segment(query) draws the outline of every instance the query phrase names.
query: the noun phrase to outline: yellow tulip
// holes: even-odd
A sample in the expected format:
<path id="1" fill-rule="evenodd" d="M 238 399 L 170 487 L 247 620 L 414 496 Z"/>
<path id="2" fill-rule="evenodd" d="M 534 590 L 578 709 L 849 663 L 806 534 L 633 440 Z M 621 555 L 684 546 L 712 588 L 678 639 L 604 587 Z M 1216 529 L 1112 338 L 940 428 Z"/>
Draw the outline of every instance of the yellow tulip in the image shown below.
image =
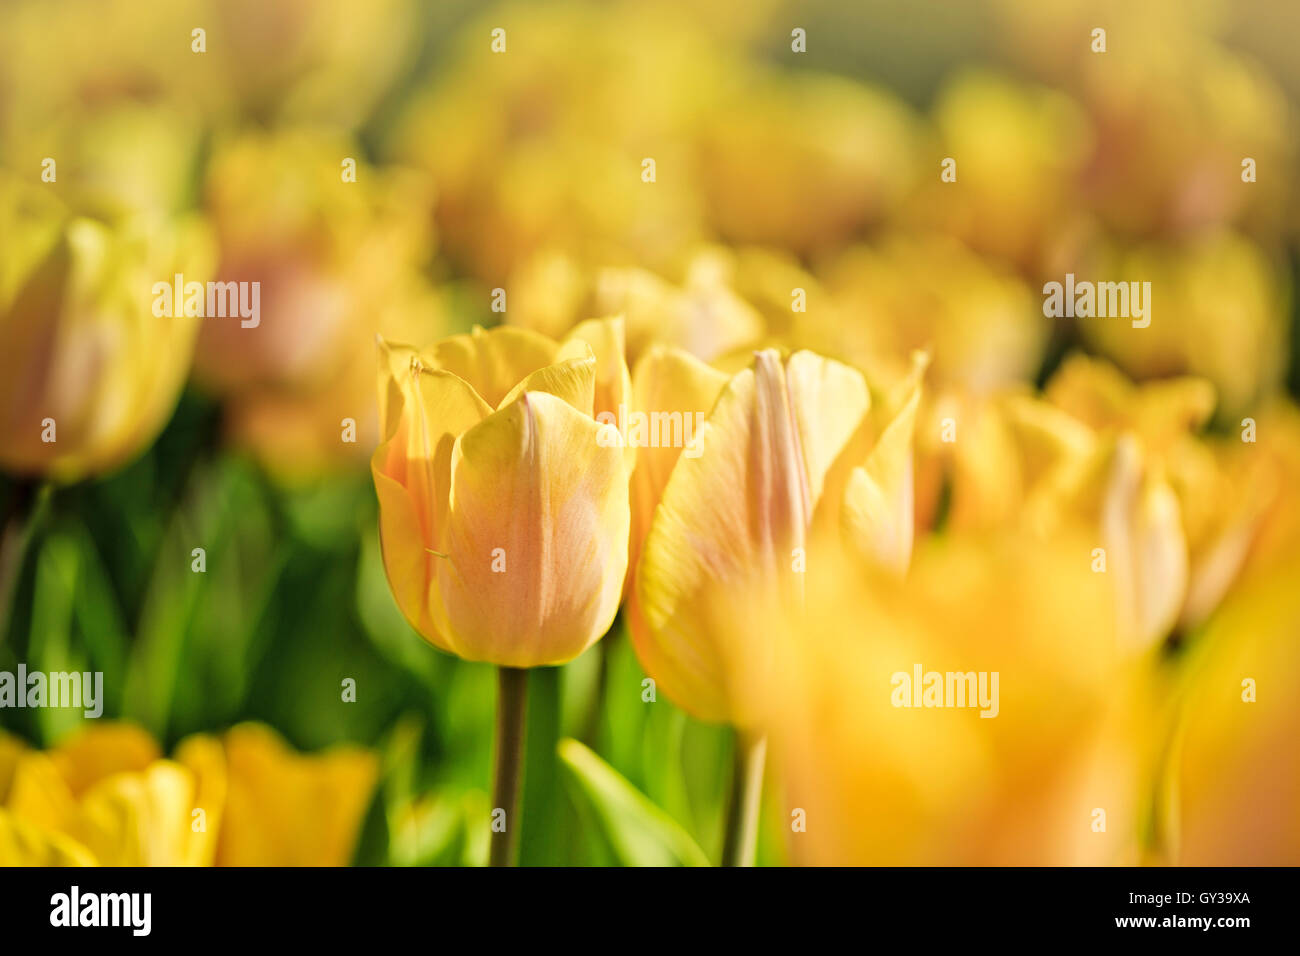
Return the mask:
<path id="1" fill-rule="evenodd" d="M 301 755 L 291 751 L 277 733 L 262 725 L 244 724 L 231 729 L 220 742 L 207 737 L 194 737 L 182 742 L 175 759 L 201 776 L 204 768 L 224 759 L 225 789 L 219 820 L 215 862 L 219 866 L 342 866 L 350 862 L 378 773 L 378 762 L 374 755 L 355 746 L 338 746 L 316 755 Z"/>
<path id="2" fill-rule="evenodd" d="M 910 547 L 910 515 L 887 515 L 893 531 L 873 543 L 867 525 L 910 502 L 897 471 L 911 457 L 893 448 L 900 443 L 910 447 L 910 424 L 902 420 L 899 434 L 878 443 L 887 449 L 872 470 L 861 451 L 871 401 L 866 381 L 855 369 L 803 350 L 782 360 L 776 350 L 766 350 L 727 383 L 698 436 L 698 455 L 678 457 L 655 511 L 636 571 L 636 613 L 631 616 L 632 635 L 642 664 L 670 697 L 695 716 L 756 730 L 762 719 L 744 688 L 752 666 L 761 669 L 770 657 L 770 640 L 749 626 L 763 617 L 762 607 L 798 604 L 815 515 L 833 526 L 844 525 L 852 538 L 890 563 L 906 562 L 901 552 Z M 907 401 L 902 418 L 913 413 Z"/>
<path id="3" fill-rule="evenodd" d="M 654 345 L 676 346 L 707 362 L 757 344 L 763 336 L 763 317 L 737 293 L 732 284 L 734 265 L 729 254 L 720 249 L 708 247 L 688 255 L 680 284 L 658 273 L 639 267 L 589 268 L 556 250 L 530 257 L 511 275 L 509 323 L 557 337 L 571 329 L 578 315 L 623 315 L 625 323 L 627 360 L 634 365 Z"/>
<path id="4" fill-rule="evenodd" d="M 825 561 L 809 577 L 807 606 L 766 622 L 776 637 L 777 655 L 759 691 L 771 702 L 770 732 L 782 797 L 774 808 L 794 863 L 818 865 L 1040 865 L 1137 863 L 1141 853 L 1140 831 L 1154 785 L 1155 743 L 1144 671 L 1120 653 L 1108 584 L 1079 559 L 1088 541 L 1066 533 L 1047 543 L 1015 532 L 990 537 L 934 539 L 919 550 L 904 582 L 890 575 L 845 572 L 845 562 Z M 942 678 L 938 688 L 911 685 L 917 668 Z"/>
<path id="5" fill-rule="evenodd" d="M 432 644 L 462 657 L 514 668 L 560 664 L 574 658 L 604 634 L 616 613 L 626 568 L 629 524 L 628 479 L 623 450 L 593 416 L 598 368 L 617 367 L 619 359 L 599 355 L 580 337 L 561 344 L 526 330 L 503 327 L 445 339 L 424 352 L 381 342 L 380 400 L 383 441 L 371 459 L 380 507 L 380 526 L 385 566 L 396 601 L 413 627 Z M 592 325 L 583 331 L 603 349 L 620 338 L 617 330 Z"/>
<path id="6" fill-rule="evenodd" d="M 1300 649 L 1296 622 L 1300 620 L 1300 593 L 1295 586 L 1300 570 L 1293 541 L 1289 558 L 1234 592 L 1189 649 L 1179 692 L 1172 748 L 1163 783 L 1168 795 L 1164 813 L 1159 820 L 1168 862 L 1193 866 L 1262 865 L 1294 866 L 1300 863 L 1300 751 L 1294 738 L 1300 723 Z"/>
<path id="7" fill-rule="evenodd" d="M 172 760 L 163 759 L 154 741 L 140 729 L 126 724 L 102 724 L 81 732 L 48 752 L 29 750 L 18 741 L 0 735 L 0 865 L 347 865 L 377 776 L 377 760 L 356 747 L 339 747 L 320 755 L 304 756 L 292 753 L 272 730 L 256 725 L 238 725 L 221 739 L 201 734 L 183 740 Z"/>
<path id="8" fill-rule="evenodd" d="M 185 380 L 200 319 L 189 317 L 155 316 L 152 286 L 179 273 L 200 281 L 210 264 L 206 234 L 198 225 L 182 224 L 176 228 L 142 217 L 112 225 L 75 215 L 48 192 L 0 177 L 0 468 L 69 482 L 121 466 L 150 443 L 169 417 Z"/>
<path id="9" fill-rule="evenodd" d="M 222 791 L 221 767 L 203 777 L 175 762 L 161 759 L 156 745 L 143 731 L 129 725 L 106 724 L 80 733 L 49 752 L 20 750 L 14 763 L 10 785 L 3 803 L 4 811 L 24 827 L 37 829 L 53 847 L 70 840 L 84 860 L 106 865 L 211 865 L 216 836 L 214 828 L 194 828 L 194 808 L 209 808 L 213 797 Z"/>

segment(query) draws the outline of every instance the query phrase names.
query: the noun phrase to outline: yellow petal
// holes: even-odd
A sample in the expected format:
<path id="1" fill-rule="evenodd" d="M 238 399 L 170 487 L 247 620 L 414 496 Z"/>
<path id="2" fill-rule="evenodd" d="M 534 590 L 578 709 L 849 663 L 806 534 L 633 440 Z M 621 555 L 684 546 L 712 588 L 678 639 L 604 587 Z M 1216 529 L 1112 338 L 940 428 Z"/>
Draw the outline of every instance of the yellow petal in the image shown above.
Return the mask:
<path id="1" fill-rule="evenodd" d="M 217 864 L 224 866 L 341 866 L 349 864 L 379 770 L 374 755 L 353 746 L 339 746 L 318 755 L 300 755 L 289 749 L 275 732 L 261 725 L 247 724 L 232 728 L 224 738 L 228 771 L 228 794 L 219 841 Z"/>
<path id="2" fill-rule="evenodd" d="M 44 830 L 0 808 L 0 867 L 32 866 L 47 867 L 94 866 L 96 861 L 91 853 L 83 846 L 68 837 L 61 834 Z"/>
<path id="3" fill-rule="evenodd" d="M 451 480 L 450 464 L 455 441 L 466 430 L 483 420 L 492 411 L 465 381 L 448 371 L 426 368 L 417 361 L 396 382 L 395 400 L 400 396 L 401 410 L 390 438 L 376 449 L 371 466 L 380 508 L 380 535 L 386 572 L 397 603 L 410 624 L 429 641 L 447 650 L 441 612 L 432 588 L 440 553 L 444 553 Z"/>
<path id="4" fill-rule="evenodd" d="M 654 345 L 638 362 L 633 379 L 631 414 L 645 414 L 649 423 L 660 422 L 660 428 L 649 430 L 648 439 L 638 444 L 631 482 L 631 507 L 632 521 L 629 571 L 634 572 L 644 538 L 673 468 L 685 448 L 693 443 L 700 428 L 728 380 L 727 376 L 682 349 Z M 690 448 L 690 455 L 698 454 L 698 448 Z M 674 440 L 680 432 L 681 443 Z M 667 430 L 670 440 L 663 439 Z M 630 426 L 628 440 L 632 438 Z"/>
<path id="5" fill-rule="evenodd" d="M 604 413 L 616 420 L 621 406 L 630 402 L 631 382 L 626 359 L 624 321 L 622 316 L 607 318 L 585 320 L 574 327 L 561 344 L 557 359 L 582 358 L 591 353 L 595 359 L 595 379 L 594 416 L 599 418 Z"/>
<path id="6" fill-rule="evenodd" d="M 477 326 L 470 334 L 457 335 L 440 341 L 428 353 L 431 364 L 455 374 L 471 385 L 482 399 L 493 407 L 497 407 L 512 388 L 534 371 L 556 361 L 557 345 L 551 339 L 530 330 L 508 326 L 499 326 L 486 331 Z"/>
<path id="7" fill-rule="evenodd" d="M 736 644 L 749 636 L 730 633 L 726 622 L 757 594 L 778 601 L 797 592 L 796 566 L 829 468 L 862 424 L 870 403 L 865 382 L 854 369 L 806 352 L 794 353 L 783 366 L 774 350 L 756 353 L 754 367 L 738 373 L 725 388 L 700 434 L 698 458 L 680 457 L 667 484 L 644 545 L 635 585 L 643 619 L 630 619 L 641 664 L 681 706 L 703 719 L 740 721 L 731 704 L 732 662 Z"/>
<path id="8" fill-rule="evenodd" d="M 189 771 L 196 783 L 190 818 L 194 818 L 193 810 L 203 810 L 204 830 L 196 831 L 190 825 L 178 851 L 180 864 L 198 866 L 214 865 L 227 791 L 227 775 L 225 752 L 219 739 L 201 734 L 192 736 L 181 742 L 176 751 L 174 760 Z"/>
<path id="9" fill-rule="evenodd" d="M 193 775 L 178 764 L 165 760 L 155 762 L 143 772 L 115 774 L 96 783 L 86 794 L 82 804 L 79 832 L 82 841 L 102 864 L 124 866 L 176 866 L 185 862 L 191 838 L 196 785 Z"/>
<path id="10" fill-rule="evenodd" d="M 525 392 L 544 392 L 563 399 L 584 415 L 592 416 L 594 404 L 596 379 L 596 360 L 589 347 L 582 341 L 578 345 L 584 354 L 569 358 L 563 358 L 528 375 L 501 400 L 500 409 L 514 401 Z"/>
<path id="11" fill-rule="evenodd" d="M 911 555 L 913 536 L 913 469 L 912 440 L 920 392 L 919 386 L 885 429 L 863 468 L 853 469 L 845 492 L 842 516 L 843 527 L 858 553 L 900 573 L 906 570 Z"/>
<path id="12" fill-rule="evenodd" d="M 519 667 L 559 664 L 574 658 L 604 634 L 616 613 L 626 567 L 628 531 L 627 481 L 620 449 L 598 441 L 601 425 L 548 393 L 527 392 L 461 437 L 454 453 L 448 561 L 439 565 L 439 581 L 455 652 L 466 658 Z"/>
<path id="13" fill-rule="evenodd" d="M 1116 584 L 1122 638 L 1132 649 L 1143 650 L 1167 638 L 1175 623 L 1187 592 L 1188 558 L 1177 497 L 1163 479 L 1144 472 L 1139 448 L 1131 436 L 1123 436 L 1115 447 L 1110 478 L 1102 505 L 1101 529 L 1107 552 L 1107 572 Z"/>
<path id="14" fill-rule="evenodd" d="M 72 736 L 51 752 L 51 758 L 74 796 L 79 796 L 101 779 L 116 773 L 142 771 L 161 756 L 157 743 L 142 729 L 129 723 L 107 723 L 93 726 Z"/>

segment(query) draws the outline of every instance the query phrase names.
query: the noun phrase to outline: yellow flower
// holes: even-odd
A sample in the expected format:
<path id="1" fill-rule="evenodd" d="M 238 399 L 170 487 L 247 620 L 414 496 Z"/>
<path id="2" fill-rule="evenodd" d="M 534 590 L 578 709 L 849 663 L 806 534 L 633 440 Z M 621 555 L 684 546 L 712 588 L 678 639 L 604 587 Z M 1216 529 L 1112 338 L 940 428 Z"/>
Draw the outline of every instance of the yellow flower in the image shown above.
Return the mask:
<path id="1" fill-rule="evenodd" d="M 258 724 L 244 724 L 229 730 L 219 745 L 210 738 L 195 737 L 181 743 L 175 759 L 198 773 L 205 762 L 214 762 L 224 756 L 226 782 L 215 861 L 220 866 L 342 866 L 350 862 L 378 772 L 378 762 L 373 754 L 354 746 L 338 746 L 317 755 L 301 755 L 290 750 L 276 732 Z"/>
<path id="2" fill-rule="evenodd" d="M 680 284 L 658 273 L 636 267 L 587 268 L 569 256 L 553 250 L 530 258 L 511 276 L 509 323 L 558 338 L 571 328 L 579 315 L 620 315 L 625 318 L 627 359 L 632 366 L 654 345 L 676 346 L 709 363 L 759 342 L 764 330 L 763 317 L 735 291 L 732 285 L 733 269 L 730 254 L 720 248 L 706 247 L 689 254 Z"/>
<path id="3" fill-rule="evenodd" d="M 443 333 L 448 326 L 440 298 L 417 274 L 432 245 L 421 205 L 429 190 L 412 174 L 358 164 L 355 182 L 343 183 L 341 161 L 321 163 L 320 156 L 356 157 L 359 149 L 349 140 L 312 129 L 290 129 L 271 135 L 243 135 L 217 148 L 208 177 L 206 201 L 220 245 L 219 281 L 260 282 L 258 324 L 210 317 L 203 322 L 195 363 L 196 379 L 226 401 L 224 425 L 230 443 L 249 449 L 281 480 L 301 481 L 332 470 L 361 467 L 379 437 L 370 346 L 375 334 L 399 340 L 429 340 Z"/>
<path id="4" fill-rule="evenodd" d="M 753 71 L 734 84 L 734 97 L 722 102 L 700 130 L 700 178 L 716 233 L 730 242 L 771 244 L 806 256 L 835 247 L 890 214 L 899 206 L 918 173 L 919 123 L 904 104 L 887 91 L 829 75 Z"/>
<path id="5" fill-rule="evenodd" d="M 1099 275 L 1151 282 L 1148 306 L 1150 325 L 1138 329 L 1125 319 L 1086 319 L 1078 321 L 1084 340 L 1135 378 L 1146 379 L 1187 373 L 1205 378 L 1214 385 L 1221 405 L 1220 418 L 1240 418 L 1258 401 L 1282 385 L 1287 365 L 1290 295 L 1285 269 L 1262 248 L 1241 234 L 1217 230 L 1183 240 L 1146 243 L 1133 248 L 1099 249 Z"/>
<path id="6" fill-rule="evenodd" d="M 811 558 L 814 520 L 834 529 L 844 523 L 854 540 L 891 563 L 906 562 L 901 550 L 910 547 L 910 516 L 889 514 L 892 526 L 907 529 L 905 540 L 889 532 L 872 541 L 866 527 L 888 510 L 907 506 L 907 496 L 896 492 L 905 483 L 891 473 L 911 457 L 889 453 L 893 468 L 852 470 L 864 464 L 870 397 L 865 379 L 854 369 L 803 350 L 783 360 L 775 350 L 763 350 L 723 388 L 698 437 L 697 454 L 678 456 L 653 517 L 637 569 L 632 634 L 643 667 L 677 703 L 698 717 L 752 728 L 760 719 L 743 688 L 750 668 L 761 671 L 770 658 L 771 644 L 760 625 L 767 611 L 799 603 L 803 574 Z"/>
<path id="7" fill-rule="evenodd" d="M 20 751 L 16 757 L 7 796 L 3 803 L 4 812 L 21 827 L 36 827 L 57 845 L 61 839 L 73 841 L 87 860 L 103 865 L 209 865 L 212 860 L 216 829 L 194 829 L 192 810 L 207 807 L 222 788 L 221 771 L 201 777 L 178 763 L 161 759 L 155 743 L 142 731 L 129 725 L 107 725 L 82 732 L 50 752 Z"/>
<path id="8" fill-rule="evenodd" d="M 906 578 L 847 572 L 845 562 L 823 561 L 809 574 L 806 607 L 766 621 L 778 651 L 759 691 L 769 702 L 774 765 L 781 769 L 783 800 L 775 801 L 793 862 L 816 865 L 1039 865 L 1136 863 L 1142 848 L 1139 836 L 1154 785 L 1155 745 L 1144 670 L 1127 664 L 1118 647 L 1108 583 L 1078 560 L 1088 541 L 1066 534 L 1046 543 L 1016 532 L 994 536 L 936 539 L 919 548 Z"/>
<path id="9" fill-rule="evenodd" d="M 424 352 L 381 343 L 380 400 L 383 441 L 371 460 L 380 507 L 380 529 L 386 571 L 397 603 L 412 626 L 432 644 L 462 657 L 514 668 L 559 664 L 577 656 L 606 632 L 616 612 L 626 569 L 629 519 L 627 463 L 616 434 L 593 417 L 599 369 L 616 371 L 606 382 L 622 381 L 621 357 L 597 354 L 584 338 L 575 337 L 560 345 L 536 332 L 504 327 L 445 339 Z M 597 325 L 582 330 L 602 351 L 621 340 L 620 332 Z"/>
<path id="10" fill-rule="evenodd" d="M 205 279 L 210 257 L 206 232 L 193 222 L 172 226 L 139 216 L 113 225 L 75 215 L 48 192 L 0 176 L 0 466 L 19 473 L 44 475 L 67 482 L 121 466 L 149 444 L 169 417 L 186 378 L 199 320 L 192 317 L 155 315 L 152 287 L 182 272 L 188 281 Z"/>
<path id="11" fill-rule="evenodd" d="M 255 725 L 240 725 L 220 739 L 200 734 L 182 742 L 172 760 L 163 759 L 151 737 L 128 724 L 105 724 L 85 730 L 48 752 L 28 750 L 17 741 L 0 735 L 0 865 L 344 865 L 348 862 L 377 773 L 375 757 L 356 748 L 341 747 L 316 757 L 291 753 L 271 730 Z"/>
<path id="12" fill-rule="evenodd" d="M 1300 718 L 1300 643 L 1296 639 L 1296 621 L 1300 619 L 1300 595 L 1295 586 L 1300 566 L 1293 543 L 1290 558 L 1236 590 L 1190 650 L 1183 669 L 1171 752 L 1165 768 L 1166 803 L 1159 821 L 1168 861 L 1182 865 L 1296 865 L 1300 860 L 1300 750 L 1294 744 Z"/>
<path id="13" fill-rule="evenodd" d="M 1014 263 L 1032 272 L 1049 262 L 1070 242 L 1079 216 L 1072 186 L 1087 161 L 1092 133 L 1081 110 L 1067 97 L 1049 88 L 1018 83 L 998 75 L 979 70 L 960 74 L 940 92 L 934 115 L 939 139 L 931 172 L 905 212 L 911 225 L 931 225 L 964 241 L 977 252 Z M 940 158 L 955 160 L 955 180 L 941 180 Z"/>
<path id="14" fill-rule="evenodd" d="M 445 64 L 425 91 L 413 98 L 395 136 L 394 155 L 430 172 L 438 185 L 436 219 L 450 259 L 464 271 L 497 285 L 502 277 L 543 248 L 556 247 L 586 262 L 633 262 L 659 268 L 703 233 L 703 209 L 693 173 L 693 117 L 708 113 L 727 82 L 732 50 L 701 29 L 696 11 L 638 4 L 598 5 L 568 2 L 544 8 L 514 2 L 475 19 L 453 39 Z M 493 29 L 503 28 L 504 53 L 492 51 Z M 646 158 L 656 162 L 654 181 L 644 180 Z"/>

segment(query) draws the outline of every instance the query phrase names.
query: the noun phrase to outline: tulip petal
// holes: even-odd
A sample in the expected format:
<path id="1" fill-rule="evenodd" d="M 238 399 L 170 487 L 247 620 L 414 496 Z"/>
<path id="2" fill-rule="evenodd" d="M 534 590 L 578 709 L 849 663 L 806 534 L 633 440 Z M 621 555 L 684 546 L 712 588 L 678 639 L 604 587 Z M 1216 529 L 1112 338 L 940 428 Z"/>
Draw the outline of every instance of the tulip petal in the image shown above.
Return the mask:
<path id="1" fill-rule="evenodd" d="M 416 362 L 399 386 L 402 409 L 391 438 L 378 447 L 372 459 L 372 471 L 380 506 L 380 535 L 385 567 L 394 595 L 405 617 L 423 636 L 441 647 L 446 647 L 445 625 L 436 605 L 431 605 L 430 583 L 436 573 L 434 566 L 443 552 L 450 493 L 451 458 L 455 442 L 461 433 L 484 419 L 492 411 L 465 381 L 448 371 L 426 368 Z"/>
<path id="2" fill-rule="evenodd" d="M 595 391 L 596 360 L 589 347 L 579 342 L 585 354 L 581 356 L 565 359 L 544 367 L 530 374 L 507 394 L 498 407 L 502 408 L 514 401 L 525 392 L 544 392 L 563 399 L 584 415 L 592 416 Z"/>
<path id="3" fill-rule="evenodd" d="M 574 327 L 562 342 L 556 359 L 581 358 L 589 354 L 595 357 L 595 393 L 593 417 L 608 414 L 617 419 L 620 406 L 628 403 L 631 393 L 631 382 L 625 355 L 624 319 L 619 317 L 585 320 Z"/>
<path id="4" fill-rule="evenodd" d="M 912 440 L 920 394 L 917 387 L 895 417 L 886 427 L 864 466 L 853 469 L 845 492 L 841 519 L 845 531 L 859 553 L 899 573 L 904 572 L 910 560 L 913 537 L 913 471 Z"/>
<path id="5" fill-rule="evenodd" d="M 96 862 L 92 854 L 78 842 L 58 833 L 44 830 L 0 808 L 0 867 L 32 866 L 47 867 L 94 866 Z"/>
<path id="6" fill-rule="evenodd" d="M 642 619 L 632 618 L 634 640 L 645 668 L 683 708 L 704 719 L 737 721 L 729 702 L 730 648 L 749 636 L 720 633 L 739 608 L 728 605 L 790 592 L 795 548 L 801 549 L 829 468 L 860 426 L 870 404 L 866 383 L 854 369 L 806 352 L 795 353 L 783 366 L 774 350 L 756 353 L 754 367 L 736 374 L 721 394 L 699 438 L 700 457 L 681 456 L 671 474 L 645 543 L 636 579 Z"/>
<path id="7" fill-rule="evenodd" d="M 684 350 L 672 347 L 654 346 L 637 363 L 632 389 L 633 414 L 644 414 L 653 422 L 656 415 L 667 416 L 671 439 L 676 437 L 674 416 L 680 416 L 682 444 L 663 440 L 662 428 L 656 439 L 639 443 L 631 484 L 632 520 L 630 570 L 634 571 L 643 541 L 673 468 L 684 450 L 696 440 L 698 429 L 728 382 L 728 377 Z"/>
<path id="8" fill-rule="evenodd" d="M 620 449 L 597 441 L 601 425 L 551 394 L 528 392 L 460 437 L 454 450 L 448 561 L 439 565 L 439 585 L 461 657 L 519 667 L 559 664 L 574 658 L 606 632 L 617 610 L 627 559 L 628 511 L 626 478 Z"/>
<path id="9" fill-rule="evenodd" d="M 455 374 L 471 385 L 482 399 L 495 409 L 514 386 L 536 370 L 556 362 L 557 345 L 553 341 L 531 330 L 508 326 L 499 326 L 486 331 L 476 326 L 471 333 L 453 336 L 437 343 L 428 354 L 431 364 Z"/>

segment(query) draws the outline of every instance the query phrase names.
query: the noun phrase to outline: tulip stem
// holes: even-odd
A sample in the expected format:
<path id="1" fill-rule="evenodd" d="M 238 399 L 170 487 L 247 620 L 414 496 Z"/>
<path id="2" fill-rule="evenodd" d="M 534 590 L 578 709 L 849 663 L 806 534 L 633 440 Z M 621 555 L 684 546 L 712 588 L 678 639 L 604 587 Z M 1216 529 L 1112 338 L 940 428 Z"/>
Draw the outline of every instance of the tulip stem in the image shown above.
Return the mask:
<path id="1" fill-rule="evenodd" d="M 5 513 L 0 521 L 0 641 L 4 640 L 10 620 L 11 602 L 34 526 L 48 500 L 48 488 L 37 488 L 32 482 L 19 480 L 12 485 Z"/>
<path id="2" fill-rule="evenodd" d="M 499 667 L 498 672 L 498 698 L 497 705 L 492 827 L 490 846 L 490 866 L 516 866 L 520 816 L 517 811 L 523 767 L 523 748 L 526 724 L 528 673 L 526 669 Z M 498 820 L 498 811 L 504 811 L 503 819 Z"/>
<path id="3" fill-rule="evenodd" d="M 766 754 L 766 736 L 761 734 L 752 734 L 737 730 L 735 734 L 735 745 L 731 791 L 727 813 L 722 866 L 753 866 L 756 852 L 758 823 Z"/>

